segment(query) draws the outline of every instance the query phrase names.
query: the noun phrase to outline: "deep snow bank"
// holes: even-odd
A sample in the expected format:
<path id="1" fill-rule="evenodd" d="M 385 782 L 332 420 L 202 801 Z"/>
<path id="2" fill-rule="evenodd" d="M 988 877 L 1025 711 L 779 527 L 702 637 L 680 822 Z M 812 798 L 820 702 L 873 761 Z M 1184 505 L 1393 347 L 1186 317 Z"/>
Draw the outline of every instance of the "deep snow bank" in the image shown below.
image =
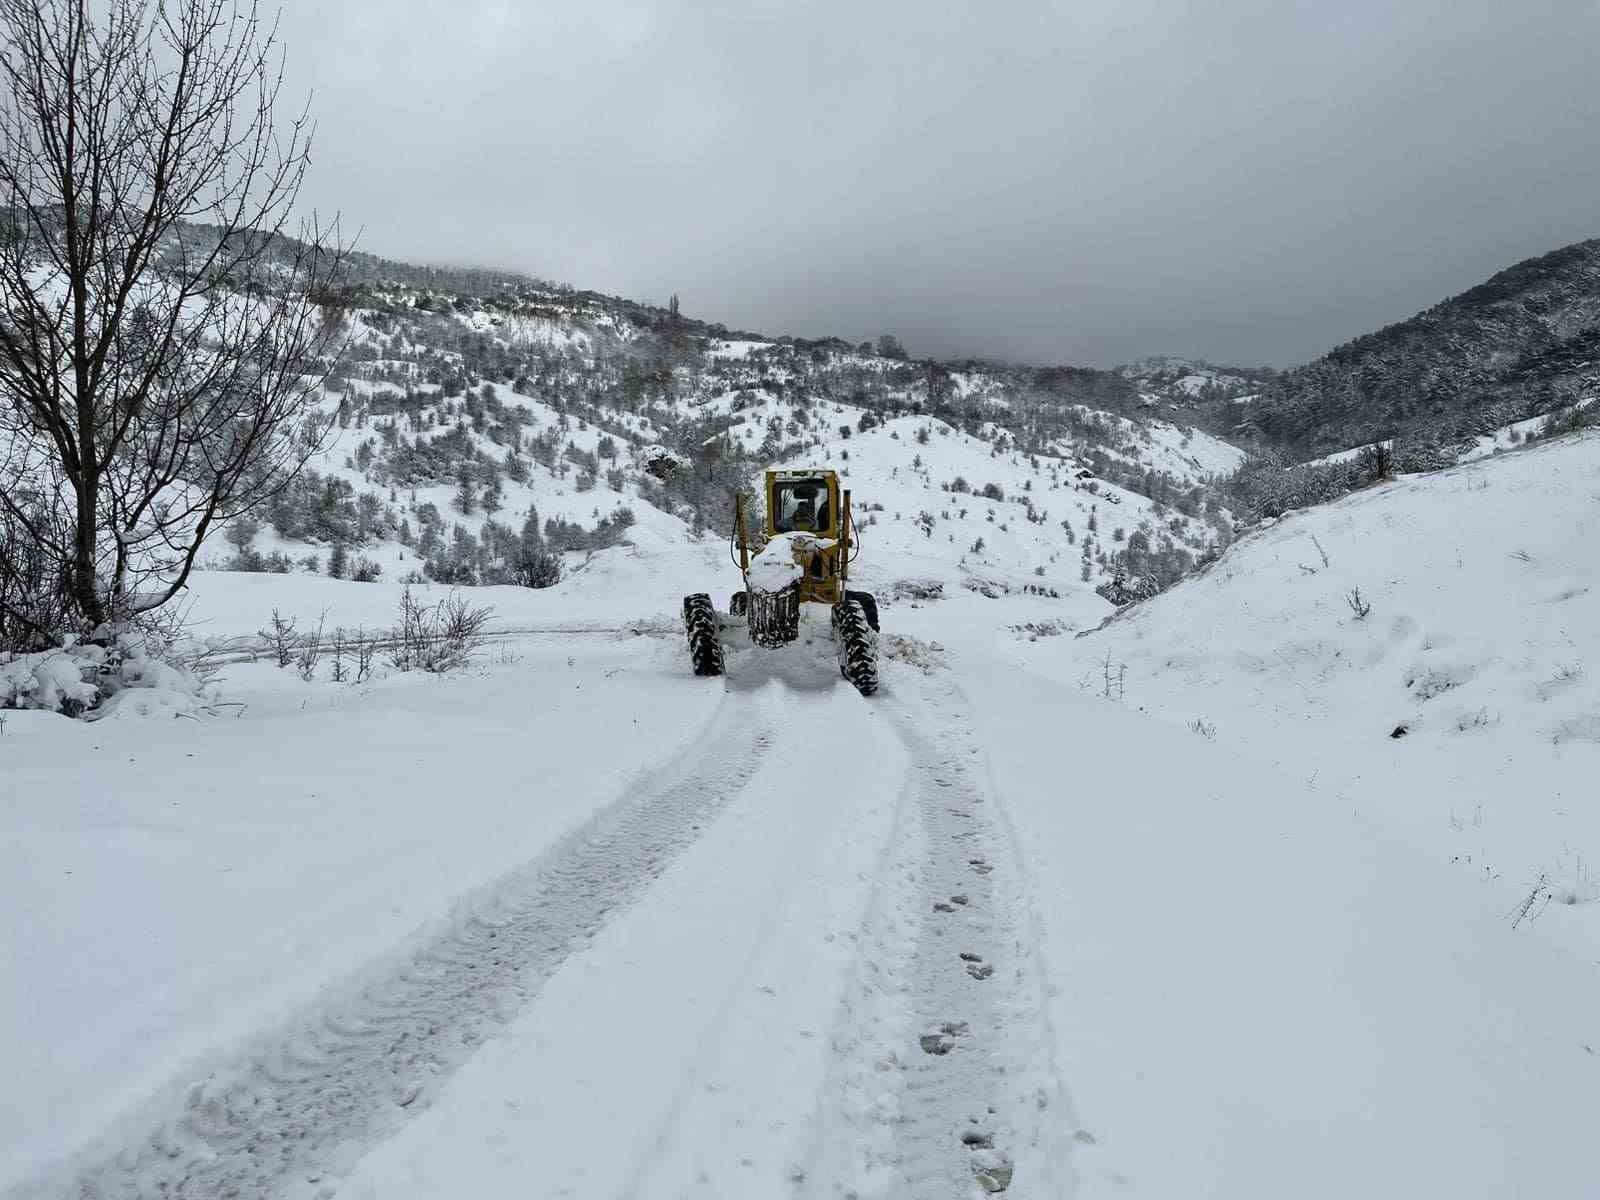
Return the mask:
<path id="1" fill-rule="evenodd" d="M 1365 809 L 1210 742 L 1012 667 L 962 660 L 956 667 L 986 746 L 996 788 L 1018 832 L 1050 977 L 1058 1062 L 1074 1111 L 1057 1116 L 1078 1129 L 1073 1159 L 1083 1195 L 1250 1198 L 1388 1196 L 1591 1197 L 1600 1157 L 1588 1126 L 1600 1092 L 1600 1020 L 1593 965 L 1564 954 L 1541 924 L 1511 930 L 1496 899 L 1471 878 L 1383 833 Z"/>

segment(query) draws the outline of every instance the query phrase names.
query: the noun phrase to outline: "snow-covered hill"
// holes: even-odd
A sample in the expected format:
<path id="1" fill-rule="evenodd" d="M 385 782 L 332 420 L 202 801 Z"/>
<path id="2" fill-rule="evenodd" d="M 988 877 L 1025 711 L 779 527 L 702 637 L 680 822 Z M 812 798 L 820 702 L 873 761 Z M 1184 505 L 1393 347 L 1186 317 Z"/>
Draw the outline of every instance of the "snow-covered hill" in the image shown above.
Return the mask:
<path id="1" fill-rule="evenodd" d="M 1326 507 L 1294 513 L 1244 537 L 1214 567 L 1147 604 L 1126 611 L 1089 636 L 1026 647 L 1030 664 L 1100 687 L 1102 661 L 1125 665 L 1128 702 L 1300 776 L 1480 882 L 1493 903 L 1512 913 L 1531 895 L 1541 929 L 1590 959 L 1600 954 L 1600 812 L 1587 802 L 1600 754 L 1600 571 L 1591 547 L 1600 527 L 1600 437 L 1591 432 L 1362 491 Z"/>
<path id="2" fill-rule="evenodd" d="M 594 552 L 626 541 L 650 549 L 728 533 L 732 495 L 777 463 L 837 466 L 850 480 L 872 535 L 896 553 L 927 560 L 953 581 L 979 576 L 995 585 L 1092 590 L 1118 574 L 1131 584 L 1170 582 L 1229 535 L 1232 523 L 1213 485 L 1244 460 L 1239 450 L 1207 434 L 1138 412 L 1116 413 L 1071 401 L 1073 381 L 1038 384 L 1037 373 L 974 366 L 958 370 L 882 356 L 863 346 L 728 337 L 635 307 L 533 289 L 492 299 L 394 287 L 361 292 L 343 317 L 350 347 L 322 402 L 335 427 L 308 472 L 256 522 L 242 522 L 203 559 L 207 568 L 308 571 L 471 584 L 511 582 L 529 554 L 552 551 L 574 571 Z M 652 446 L 668 445 L 690 466 L 665 482 L 645 469 Z"/>
<path id="3" fill-rule="evenodd" d="M 1512 265 L 1481 284 L 1402 321 L 1341 345 L 1320 358 L 1274 378 L 1247 416 L 1254 433 L 1300 460 L 1389 437 L 1420 446 L 1457 444 L 1517 421 L 1548 414 L 1597 389 L 1596 357 L 1600 344 L 1600 240 L 1587 240 Z"/>
<path id="4" fill-rule="evenodd" d="M 1135 385 L 1144 406 L 1176 412 L 1199 403 L 1248 400 L 1273 373 L 1259 368 L 1222 367 L 1200 360 L 1171 356 L 1157 356 L 1117 368 L 1117 373 Z"/>

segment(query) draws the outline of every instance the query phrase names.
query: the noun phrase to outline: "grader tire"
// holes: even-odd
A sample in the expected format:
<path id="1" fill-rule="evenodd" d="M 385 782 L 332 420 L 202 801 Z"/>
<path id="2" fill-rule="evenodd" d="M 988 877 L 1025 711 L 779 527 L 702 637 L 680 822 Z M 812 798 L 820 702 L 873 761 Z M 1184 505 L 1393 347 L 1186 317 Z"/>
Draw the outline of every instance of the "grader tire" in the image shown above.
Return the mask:
<path id="1" fill-rule="evenodd" d="M 878 688 L 877 651 L 876 635 L 868 623 L 862 606 L 858 600 L 848 599 L 832 607 L 832 620 L 837 642 L 841 675 L 846 679 L 864 696 L 871 696 Z"/>
<path id="2" fill-rule="evenodd" d="M 724 669 L 723 651 L 719 640 L 716 616 L 709 594 L 700 593 L 687 596 L 682 603 L 685 629 L 693 669 L 695 676 L 721 676 Z"/>
<path id="3" fill-rule="evenodd" d="M 730 599 L 729 606 L 730 615 L 736 617 L 746 617 L 748 613 L 749 594 L 745 590 L 733 594 Z"/>
<path id="4" fill-rule="evenodd" d="M 880 629 L 878 609 L 875 598 L 871 593 L 858 591 L 846 591 L 845 596 L 846 600 L 853 600 L 860 604 L 867 623 L 873 632 L 877 633 Z"/>

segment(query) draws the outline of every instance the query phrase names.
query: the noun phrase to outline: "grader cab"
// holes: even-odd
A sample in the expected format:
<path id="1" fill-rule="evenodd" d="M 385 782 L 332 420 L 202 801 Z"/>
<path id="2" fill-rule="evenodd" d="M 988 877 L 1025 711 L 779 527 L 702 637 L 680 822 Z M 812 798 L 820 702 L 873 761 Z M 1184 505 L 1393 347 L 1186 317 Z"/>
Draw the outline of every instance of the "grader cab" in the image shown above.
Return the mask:
<path id="1" fill-rule="evenodd" d="M 743 496 L 736 497 L 731 551 L 743 577 L 744 589 L 732 596 L 726 620 L 730 623 L 745 622 L 752 643 L 770 648 L 794 641 L 799 633 L 801 603 L 829 605 L 841 673 L 865 696 L 877 690 L 876 639 L 879 613 L 872 594 L 848 589 L 850 565 L 859 549 L 849 490 L 841 488 L 837 473 L 828 469 L 768 470 L 765 481 L 764 519 L 760 528 L 752 531 Z M 707 593 L 696 593 L 684 599 L 684 618 L 692 664 L 697 675 L 722 675 L 721 621 Z"/>

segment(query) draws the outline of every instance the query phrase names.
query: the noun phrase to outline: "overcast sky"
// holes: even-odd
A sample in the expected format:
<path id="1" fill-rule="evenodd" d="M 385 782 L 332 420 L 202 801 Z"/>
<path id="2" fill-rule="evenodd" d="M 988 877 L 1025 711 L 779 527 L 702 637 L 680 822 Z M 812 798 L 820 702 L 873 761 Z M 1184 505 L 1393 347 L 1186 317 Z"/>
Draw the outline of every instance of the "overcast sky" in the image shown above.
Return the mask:
<path id="1" fill-rule="evenodd" d="M 305 201 L 363 228 L 362 249 L 411 261 L 504 266 L 661 304 L 676 291 L 687 314 L 735 327 L 856 339 L 893 331 L 917 354 L 1108 365 L 1162 352 L 1289 366 L 1463 289 L 1517 260 L 1600 232 L 1600 0 L 1209 0 L 1043 0 L 754 2 L 567 0 L 284 0 L 290 92 L 313 90 L 319 133 Z"/>

